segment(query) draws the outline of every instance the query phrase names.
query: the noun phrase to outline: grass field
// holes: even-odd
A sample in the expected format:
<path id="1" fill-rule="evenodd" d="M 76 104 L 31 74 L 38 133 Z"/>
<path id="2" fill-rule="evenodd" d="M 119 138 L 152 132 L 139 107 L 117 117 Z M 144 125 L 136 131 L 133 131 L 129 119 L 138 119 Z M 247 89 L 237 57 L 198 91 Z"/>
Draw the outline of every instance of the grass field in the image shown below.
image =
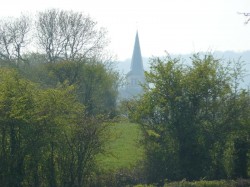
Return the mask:
<path id="1" fill-rule="evenodd" d="M 144 148 L 140 145 L 141 135 L 141 131 L 138 125 L 133 123 L 123 122 L 118 123 L 110 125 L 111 136 L 111 140 L 107 146 L 107 153 L 105 154 L 99 155 L 97 159 L 99 168 L 105 173 L 109 176 L 114 170 L 114 172 L 125 169 L 131 169 L 136 166 L 140 160 L 144 160 Z M 239 179 L 234 181 L 232 180 L 208 181 L 197 181 L 189 182 L 184 180 L 176 182 L 169 182 L 165 183 L 164 187 L 246 187 L 250 186 L 250 180 Z M 120 181 L 114 178 L 105 176 L 108 178 L 104 178 L 103 186 L 108 186 L 109 182 L 110 182 L 111 186 L 117 185 Z M 138 184 L 134 187 L 155 187 L 155 185 Z M 110 181 L 105 181 L 105 180 L 112 180 Z"/>
<path id="2" fill-rule="evenodd" d="M 142 160 L 144 156 L 143 147 L 140 145 L 141 133 L 139 126 L 137 124 L 125 122 L 119 122 L 121 123 L 116 123 L 111 126 L 111 141 L 107 146 L 107 153 L 103 155 L 99 155 L 97 161 L 98 159 L 98 164 L 101 169 L 105 171 L 106 170 L 111 170 L 128 169 L 134 166 L 138 163 L 138 161 Z"/>

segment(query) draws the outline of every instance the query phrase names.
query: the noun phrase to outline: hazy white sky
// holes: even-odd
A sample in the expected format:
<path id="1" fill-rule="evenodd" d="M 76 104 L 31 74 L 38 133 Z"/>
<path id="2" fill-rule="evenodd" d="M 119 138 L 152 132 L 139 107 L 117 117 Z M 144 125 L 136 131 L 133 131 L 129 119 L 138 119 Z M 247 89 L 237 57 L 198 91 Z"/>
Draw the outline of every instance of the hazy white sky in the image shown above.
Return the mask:
<path id="1" fill-rule="evenodd" d="M 17 16 L 22 12 L 28 12 L 33 14 L 37 11 L 53 8 L 80 11 L 90 15 L 101 26 L 105 27 L 108 31 L 111 42 L 109 48 L 116 55 L 118 60 L 123 60 L 132 56 L 133 46 L 136 31 L 138 28 L 142 54 L 146 57 L 165 55 L 165 51 L 172 53 L 188 53 L 192 52 L 222 50 L 220 51 L 230 50 L 239 51 L 250 50 L 250 23 L 244 26 L 245 17 L 236 13 L 238 12 L 250 12 L 250 0 L 0 0 L 1 4 L 0 9 L 0 17 L 9 16 Z"/>

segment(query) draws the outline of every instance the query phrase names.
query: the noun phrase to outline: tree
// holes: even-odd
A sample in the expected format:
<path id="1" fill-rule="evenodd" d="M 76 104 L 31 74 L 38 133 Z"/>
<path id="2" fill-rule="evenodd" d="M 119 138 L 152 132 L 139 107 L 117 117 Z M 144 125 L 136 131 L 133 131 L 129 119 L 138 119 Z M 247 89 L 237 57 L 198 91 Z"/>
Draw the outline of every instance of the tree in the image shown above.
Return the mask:
<path id="1" fill-rule="evenodd" d="M 66 83 L 70 85 L 74 85 L 76 87 L 79 100 L 86 107 L 85 109 L 86 113 L 91 116 L 94 115 L 100 115 L 98 114 L 108 115 L 111 117 L 115 115 L 116 107 L 116 100 L 118 93 L 119 74 L 111 68 L 109 68 L 101 62 L 94 60 L 86 60 L 81 62 L 67 61 L 63 61 L 51 64 L 47 66 L 51 76 L 52 80 L 56 80 L 51 82 L 63 84 Z"/>
<path id="2" fill-rule="evenodd" d="M 102 53 L 108 42 L 106 38 L 106 30 L 103 28 L 98 28 L 97 22 L 93 21 L 90 17 L 79 12 L 67 11 L 52 9 L 37 13 L 37 19 L 34 26 L 30 17 L 22 15 L 20 18 L 9 18 L 0 20 L 0 60 L 3 62 L 16 62 L 13 64 L 18 64 L 21 62 L 27 62 L 24 58 L 24 52 L 27 52 L 31 49 L 26 46 L 31 42 L 31 29 L 33 29 L 33 36 L 37 42 L 38 45 L 34 45 L 36 49 L 41 55 L 45 53 L 47 62 L 53 62 L 65 60 L 68 61 L 80 61 L 85 58 L 86 59 L 94 58 L 99 60 L 103 55 Z"/>
<path id="3" fill-rule="evenodd" d="M 32 133 L 32 124 L 30 119 L 33 113 L 34 105 L 34 98 L 35 86 L 30 82 L 26 80 L 19 79 L 19 75 L 15 71 L 8 69 L 1 68 L 0 71 L 0 80 L 1 84 L 0 88 L 1 92 L 0 101 L 0 111 L 1 115 L 0 122 L 0 134 L 1 140 L 0 159 L 1 165 L 0 174 L 1 178 L 0 182 L 2 186 L 19 186 L 23 181 L 25 177 L 25 158 L 30 150 L 31 151 L 29 140 L 31 140 L 30 136 Z M 31 147 L 35 150 L 37 150 L 36 147 Z"/>
<path id="4" fill-rule="evenodd" d="M 20 18 L 12 19 L 1 20 L 0 23 L 0 58 L 1 60 L 10 62 L 10 61 L 14 62 L 18 66 L 20 62 L 24 61 L 23 56 L 24 51 L 25 47 L 29 44 L 29 35 L 31 28 L 32 24 L 31 23 L 31 19 L 27 16 L 22 15 Z"/>
<path id="5" fill-rule="evenodd" d="M 86 112 L 90 115 L 94 115 L 103 114 L 111 117 L 115 117 L 116 107 L 116 100 L 118 93 L 119 74 L 115 71 L 111 69 L 107 69 L 105 65 L 101 63 L 91 61 L 93 62 L 88 63 L 81 67 L 81 75 L 79 78 L 79 96 L 80 100 L 86 107 Z"/>
<path id="6" fill-rule="evenodd" d="M 62 173 L 61 178 L 62 184 L 72 186 L 84 186 L 88 185 L 91 180 L 92 174 L 96 168 L 95 161 L 95 157 L 97 154 L 104 153 L 105 144 L 108 139 L 108 128 L 109 124 L 107 120 L 103 117 L 90 117 L 86 115 L 77 119 L 77 122 L 71 130 L 72 136 L 66 136 L 66 144 L 61 145 L 60 150 L 61 153 L 64 153 L 64 157 L 60 157 L 60 159 L 58 163 Z"/>
<path id="7" fill-rule="evenodd" d="M 56 88 L 42 89 L 37 85 L 28 80 L 21 77 L 15 69 L 0 68 L 0 89 L 1 93 L 0 100 L 0 162 L 0 186 L 80 186 L 87 185 L 90 180 L 91 174 L 95 168 L 95 156 L 103 151 L 105 143 L 107 139 L 107 131 L 108 123 L 107 118 L 94 116 L 89 117 L 85 114 L 83 105 L 77 99 L 74 86 L 62 85 Z"/>
<path id="8" fill-rule="evenodd" d="M 172 180 L 180 180 L 184 178 L 191 180 L 196 180 L 205 177 L 211 179 L 220 179 L 228 177 L 225 162 L 226 159 L 230 158 L 231 166 L 233 171 L 237 170 L 242 176 L 246 177 L 246 167 L 241 167 L 248 165 L 247 156 L 249 141 L 248 142 L 249 133 L 242 132 L 248 132 L 249 124 L 248 116 L 244 114 L 249 111 L 247 104 L 242 104 L 242 99 L 247 103 L 246 95 L 239 91 L 232 93 L 235 89 L 235 80 L 232 75 L 237 78 L 242 72 L 236 66 L 235 71 L 231 71 L 228 67 L 229 64 L 223 66 L 221 61 L 208 54 L 202 58 L 198 55 L 192 56 L 192 66 L 185 66 L 181 64 L 179 59 L 172 59 L 169 57 L 162 59 L 157 58 L 152 60 L 150 72 L 146 74 L 147 84 L 151 85 L 150 87 L 145 85 L 145 95 L 132 107 L 136 110 L 131 112 L 131 117 L 141 124 L 145 137 L 144 143 L 146 149 L 147 161 L 146 165 L 149 181 L 154 182 L 159 182 L 165 179 Z M 236 116 L 232 116 L 232 111 L 237 111 Z M 232 135 L 235 137 L 245 137 L 241 138 L 232 139 Z M 236 99 L 233 105 L 232 98 Z M 232 144 L 234 147 L 229 148 Z M 236 168 L 240 165 L 240 169 Z M 235 142 L 231 144 L 228 142 Z"/>
<path id="9" fill-rule="evenodd" d="M 141 123 L 145 136 L 145 146 L 147 158 L 146 171 L 148 171 L 148 180 L 151 182 L 158 182 L 167 178 L 178 180 L 180 176 L 179 156 L 179 145 L 177 133 L 182 133 L 179 120 L 181 120 L 180 113 L 177 109 L 181 106 L 181 96 L 182 92 L 181 85 L 181 80 L 183 80 L 183 72 L 178 59 L 169 59 L 166 64 L 161 59 L 157 58 L 151 64 L 151 72 L 146 74 L 146 81 L 154 86 L 146 87 L 146 93 L 139 102 L 135 110 L 136 112 L 131 111 L 133 114 L 137 122 Z"/>
<path id="10" fill-rule="evenodd" d="M 242 14 L 243 15 L 247 18 L 245 22 L 245 24 L 248 24 L 250 20 L 249 15 L 250 17 L 250 13 L 243 13 L 239 12 L 238 14 Z"/>
<path id="11" fill-rule="evenodd" d="M 92 58 L 96 56 L 100 55 L 100 53 L 106 45 L 105 32 L 104 28 L 98 29 L 95 23 L 90 17 L 80 13 L 69 11 L 60 11 L 55 9 L 51 9 L 43 12 L 38 12 L 38 19 L 36 23 L 37 31 L 38 43 L 41 48 L 41 51 L 45 53 L 47 57 L 48 62 L 52 63 L 61 60 L 69 60 L 73 61 L 77 60 L 81 60 L 84 58 Z"/>
<path id="12" fill-rule="evenodd" d="M 0 58 L 1 62 L 0 73 L 0 177 L 0 186 L 82 186 L 89 185 L 92 175 L 95 170 L 95 156 L 104 151 L 104 147 L 108 138 L 107 129 L 110 118 L 115 113 L 118 75 L 115 71 L 98 59 L 105 45 L 105 30 L 96 28 L 96 23 L 87 16 L 69 11 L 49 10 L 38 14 L 39 21 L 37 23 L 39 41 L 45 54 L 41 53 L 26 52 L 28 48 L 31 25 L 31 19 L 23 16 L 17 19 L 2 20 L 0 27 Z M 3 63 L 9 64 L 4 68 Z"/>

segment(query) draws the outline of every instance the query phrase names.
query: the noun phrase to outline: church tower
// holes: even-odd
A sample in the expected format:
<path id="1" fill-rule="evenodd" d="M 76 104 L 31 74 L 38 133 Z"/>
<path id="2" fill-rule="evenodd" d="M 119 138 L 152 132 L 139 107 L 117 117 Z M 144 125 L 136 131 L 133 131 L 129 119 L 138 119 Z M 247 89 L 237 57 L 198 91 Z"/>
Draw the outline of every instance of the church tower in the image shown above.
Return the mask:
<path id="1" fill-rule="evenodd" d="M 139 40 L 138 32 L 137 30 L 136 34 L 133 52 L 131 63 L 130 70 L 126 76 L 127 83 L 126 90 L 128 99 L 129 98 L 136 96 L 142 93 L 143 91 L 141 84 L 145 83 L 144 71 L 142 58 Z"/>

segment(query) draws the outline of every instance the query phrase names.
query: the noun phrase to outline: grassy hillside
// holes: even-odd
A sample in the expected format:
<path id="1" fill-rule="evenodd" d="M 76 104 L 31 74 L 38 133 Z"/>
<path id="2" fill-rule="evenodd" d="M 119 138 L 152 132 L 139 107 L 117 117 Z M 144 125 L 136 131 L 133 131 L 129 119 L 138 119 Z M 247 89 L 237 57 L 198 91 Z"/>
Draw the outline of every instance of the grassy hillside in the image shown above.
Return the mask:
<path id="1" fill-rule="evenodd" d="M 99 155 L 98 158 L 98 164 L 101 169 L 105 170 L 109 170 L 128 169 L 134 166 L 138 163 L 138 161 L 142 160 L 144 155 L 143 151 L 143 147 L 140 145 L 141 133 L 140 129 L 138 125 L 133 123 L 122 122 L 120 123 L 116 123 L 111 126 L 111 141 L 107 146 L 107 153 L 103 155 Z"/>

